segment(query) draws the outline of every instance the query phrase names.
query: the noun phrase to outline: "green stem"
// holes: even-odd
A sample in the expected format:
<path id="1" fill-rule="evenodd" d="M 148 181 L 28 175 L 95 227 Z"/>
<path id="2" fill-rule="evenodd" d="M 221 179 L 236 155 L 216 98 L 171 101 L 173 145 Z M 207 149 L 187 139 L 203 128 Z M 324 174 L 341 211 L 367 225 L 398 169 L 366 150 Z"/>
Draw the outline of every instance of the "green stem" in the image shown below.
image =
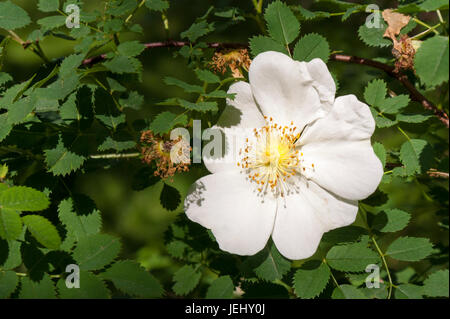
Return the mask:
<path id="1" fill-rule="evenodd" d="M 414 17 L 413 16 L 413 20 L 420 25 L 421 25 L 427 28 L 427 29 L 431 29 L 434 28 L 424 22 Z M 433 30 L 434 33 L 438 35 L 440 34 L 437 30 Z"/>
<path id="2" fill-rule="evenodd" d="M 412 40 L 416 40 L 421 38 L 429 33 L 433 31 L 437 28 L 443 24 L 441 23 L 439 23 L 434 26 L 410 38 Z"/>
<path id="3" fill-rule="evenodd" d="M 139 9 L 145 4 L 146 0 L 142 0 L 139 4 L 127 18 L 126 17 L 125 24 L 128 24 L 129 22 L 137 11 Z"/>
<path id="4" fill-rule="evenodd" d="M 374 236 L 371 236 L 371 239 L 374 244 L 375 247 L 382 260 L 384 266 L 386 270 L 389 282 L 389 287 L 387 299 L 390 299 L 392 294 L 392 287 L 394 286 L 390 272 L 385 256 L 378 245 L 376 240 Z"/>
<path id="5" fill-rule="evenodd" d="M 361 216 L 364 222 L 365 223 L 370 236 L 370 238 L 382 260 L 382 261 L 387 273 L 389 284 L 388 294 L 387 299 L 390 299 L 392 294 L 392 289 L 395 285 L 393 283 L 389 268 L 384 254 L 380 248 L 368 224 L 367 219 L 367 211 L 363 208 L 361 204 L 359 206 L 361 212 Z"/>

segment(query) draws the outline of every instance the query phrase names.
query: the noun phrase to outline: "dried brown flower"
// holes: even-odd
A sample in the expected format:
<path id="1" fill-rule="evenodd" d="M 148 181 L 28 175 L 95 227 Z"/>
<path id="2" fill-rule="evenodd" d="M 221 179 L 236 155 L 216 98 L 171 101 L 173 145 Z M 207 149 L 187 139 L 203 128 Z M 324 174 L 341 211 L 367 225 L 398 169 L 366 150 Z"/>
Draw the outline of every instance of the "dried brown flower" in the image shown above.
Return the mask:
<path id="1" fill-rule="evenodd" d="M 227 71 L 227 68 L 229 68 L 234 78 L 243 78 L 242 69 L 248 71 L 251 61 L 247 49 L 224 49 L 226 50 L 217 51 L 214 55 L 210 64 L 212 69 L 216 72 L 219 72 L 223 74 Z"/>
<path id="2" fill-rule="evenodd" d="M 382 12 L 383 19 L 387 22 L 388 26 L 383 36 L 390 38 L 393 42 L 393 46 L 392 53 L 396 60 L 394 72 L 398 72 L 402 69 L 413 69 L 413 62 L 415 51 L 410 38 L 406 35 L 402 35 L 398 40 L 396 35 L 399 35 L 402 28 L 403 28 L 410 22 L 410 17 L 399 13 L 393 12 L 393 9 L 387 9 Z"/>
<path id="3" fill-rule="evenodd" d="M 148 165 L 155 161 L 156 169 L 153 174 L 163 179 L 170 177 L 173 177 L 176 173 L 188 171 L 190 163 L 190 153 L 191 149 L 187 143 L 180 137 L 175 140 L 165 140 L 159 137 L 155 136 L 153 132 L 149 130 L 142 132 L 140 141 L 142 145 L 141 149 L 142 161 Z M 174 156 L 176 160 L 173 161 Z"/>
<path id="4" fill-rule="evenodd" d="M 397 72 L 401 69 L 409 69 L 413 70 L 414 66 L 414 60 L 415 50 L 412 43 L 411 39 L 406 35 L 401 36 L 399 41 L 394 41 L 394 46 L 392 50 L 392 53 L 396 59 L 395 66 L 395 72 Z"/>

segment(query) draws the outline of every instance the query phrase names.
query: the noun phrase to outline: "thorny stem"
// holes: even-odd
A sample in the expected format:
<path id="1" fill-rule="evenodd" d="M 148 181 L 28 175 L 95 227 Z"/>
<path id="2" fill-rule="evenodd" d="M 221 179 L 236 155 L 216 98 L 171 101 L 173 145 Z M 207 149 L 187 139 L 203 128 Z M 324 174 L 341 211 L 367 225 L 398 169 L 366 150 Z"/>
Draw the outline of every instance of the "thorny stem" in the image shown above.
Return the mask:
<path id="1" fill-rule="evenodd" d="M 400 81 L 409 92 L 412 99 L 422 104 L 425 109 L 432 111 L 447 128 L 449 128 L 449 118 L 446 112 L 438 108 L 417 90 L 405 74 L 399 72 L 395 72 L 393 66 L 369 59 L 354 56 L 339 54 L 332 54 L 329 60 L 356 64 L 365 65 L 382 70 L 390 76 Z M 183 41 L 164 41 L 162 42 L 153 42 L 145 44 L 146 49 L 170 47 L 181 47 L 193 44 L 192 43 Z M 217 49 L 226 48 L 238 49 L 243 48 L 248 48 L 248 44 L 244 43 L 233 43 L 211 42 L 207 44 L 208 47 Z M 103 61 L 107 56 L 104 54 L 98 56 L 89 58 L 83 61 L 83 65 L 88 66 Z"/>

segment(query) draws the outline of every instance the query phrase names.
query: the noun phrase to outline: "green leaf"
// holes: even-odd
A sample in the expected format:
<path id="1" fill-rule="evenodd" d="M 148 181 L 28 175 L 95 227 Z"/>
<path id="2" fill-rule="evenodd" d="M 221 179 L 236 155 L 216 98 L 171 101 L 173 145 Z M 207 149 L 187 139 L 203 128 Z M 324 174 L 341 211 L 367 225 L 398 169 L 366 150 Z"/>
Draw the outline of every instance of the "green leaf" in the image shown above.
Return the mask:
<path id="1" fill-rule="evenodd" d="M 40 211 L 46 209 L 50 203 L 48 197 L 43 193 L 39 191 L 29 187 L 21 186 L 13 186 L 5 190 L 0 193 L 0 207 L 20 211 Z"/>
<path id="2" fill-rule="evenodd" d="M 103 281 L 92 273 L 84 271 L 80 271 L 80 288 L 67 288 L 65 278 L 61 278 L 56 285 L 58 290 L 59 296 L 62 299 L 105 299 L 109 298 L 110 293 Z"/>
<path id="3" fill-rule="evenodd" d="M 14 125 L 19 124 L 27 121 L 29 115 L 34 109 L 37 103 L 34 97 L 25 97 L 12 104 L 9 109 L 7 123 Z"/>
<path id="4" fill-rule="evenodd" d="M 161 12 L 168 9 L 169 7 L 169 2 L 166 0 L 146 0 L 145 5 L 151 10 L 157 11 L 161 11 Z"/>
<path id="5" fill-rule="evenodd" d="M 34 91 L 36 97 L 49 100 L 60 100 L 64 99 L 71 93 L 76 89 L 79 83 L 79 75 L 75 72 L 73 72 L 69 75 L 65 75 L 65 78 L 61 77 L 57 80 L 45 88 L 36 88 Z"/>
<path id="6" fill-rule="evenodd" d="M 384 167 L 386 163 L 386 150 L 382 144 L 377 142 L 375 142 L 372 146 L 375 153 L 380 160 L 383 166 Z"/>
<path id="7" fill-rule="evenodd" d="M 61 64 L 59 72 L 60 76 L 65 77 L 65 76 L 70 75 L 80 66 L 83 61 L 84 57 L 84 55 L 80 54 L 74 54 L 65 58 Z"/>
<path id="8" fill-rule="evenodd" d="M 45 31 L 54 29 L 65 25 L 66 23 L 66 17 L 61 15 L 56 15 L 58 16 L 51 16 L 47 17 L 37 20 L 37 22 Z"/>
<path id="9" fill-rule="evenodd" d="M 0 72 L 0 88 L 5 84 L 12 81 L 13 79 L 9 74 L 4 72 Z"/>
<path id="10" fill-rule="evenodd" d="M 382 18 L 381 20 L 380 18 L 381 28 L 368 28 L 365 23 L 359 27 L 358 32 L 359 38 L 367 45 L 373 47 L 386 47 L 392 45 L 392 41 L 388 39 L 383 37 L 383 35 L 387 27 L 387 25 Z"/>
<path id="11" fill-rule="evenodd" d="M 137 8 L 137 4 L 135 0 L 124 0 L 122 1 L 114 1 L 112 5 L 107 9 L 107 13 L 118 17 L 130 14 L 133 10 Z"/>
<path id="12" fill-rule="evenodd" d="M 326 256 L 328 263 L 332 268 L 343 271 L 356 272 L 360 271 L 364 271 L 367 265 L 372 264 L 376 264 L 380 262 L 379 255 L 365 245 L 367 244 L 361 242 L 335 246 L 330 249 Z"/>
<path id="13" fill-rule="evenodd" d="M 386 209 L 386 210 L 377 214 L 374 219 L 372 227 L 377 230 L 381 232 L 394 232 L 399 231 L 406 227 L 410 221 L 411 215 L 404 211 L 397 209 Z"/>
<path id="14" fill-rule="evenodd" d="M 195 103 L 187 101 L 182 99 L 178 99 L 179 105 L 185 108 L 186 109 L 193 111 L 203 112 L 214 111 L 218 111 L 218 107 L 217 102 L 205 101 Z"/>
<path id="15" fill-rule="evenodd" d="M 124 56 L 133 57 L 137 56 L 141 54 L 145 48 L 145 45 L 141 43 L 138 41 L 130 41 L 126 42 L 123 42 L 117 47 L 118 53 Z"/>
<path id="16" fill-rule="evenodd" d="M 22 257 L 20 247 L 21 249 L 21 242 L 16 240 L 10 240 L 12 241 L 7 241 L 8 250 L 8 254 L 5 261 L 4 260 L 3 266 L 0 261 L 0 264 L 1 268 L 5 270 L 10 270 L 15 268 L 21 265 L 22 263 Z M 20 239 L 22 239 L 24 232 L 22 232 L 22 235 Z"/>
<path id="17" fill-rule="evenodd" d="M 174 275 L 173 279 L 175 283 L 173 286 L 173 289 L 176 294 L 182 296 L 186 295 L 194 289 L 198 284 L 201 277 L 201 272 L 198 271 L 198 267 L 196 268 L 190 265 L 185 265 L 177 271 Z"/>
<path id="18" fill-rule="evenodd" d="M 434 297 L 449 297 L 449 269 L 441 270 L 432 273 L 424 282 L 423 291 L 425 296 Z"/>
<path id="19" fill-rule="evenodd" d="M 8 114 L 6 113 L 2 113 L 4 114 L 0 114 L 0 142 L 4 140 L 9 134 L 12 129 L 12 123 L 11 125 L 8 121 Z"/>
<path id="20" fill-rule="evenodd" d="M 182 114 L 178 115 L 167 111 L 161 113 L 157 115 L 150 125 L 150 129 L 156 134 L 163 134 L 168 133 L 171 129 L 177 125 L 181 125 L 183 126 L 187 124 L 188 118 L 186 114 Z"/>
<path id="21" fill-rule="evenodd" d="M 160 195 L 160 202 L 163 207 L 168 210 L 171 211 L 175 210 L 179 205 L 181 202 L 181 196 L 178 190 L 175 188 L 165 183 L 164 184 L 164 185 Z"/>
<path id="22" fill-rule="evenodd" d="M 222 276 L 214 280 L 208 289 L 207 293 L 206 294 L 206 299 L 231 299 L 233 294 L 234 289 L 234 285 L 230 277 L 231 276 Z"/>
<path id="23" fill-rule="evenodd" d="M 38 5 L 38 9 L 43 12 L 53 12 L 58 10 L 59 8 L 59 0 L 39 0 Z"/>
<path id="24" fill-rule="evenodd" d="M 395 291 L 394 294 L 396 299 L 424 299 L 422 298 L 423 292 L 423 288 L 424 287 L 411 284 L 402 284 L 395 287 Z"/>
<path id="25" fill-rule="evenodd" d="M 147 271 L 134 262 L 126 260 L 117 262 L 114 264 L 103 273 L 101 275 L 102 278 L 112 281 L 116 288 L 129 295 L 147 298 L 157 298 L 162 296 L 163 289 L 159 282 Z"/>
<path id="26" fill-rule="evenodd" d="M 367 297 L 362 291 L 351 285 L 345 284 L 344 284 L 337 287 L 335 288 L 332 294 L 332 299 L 368 299 Z"/>
<path id="27" fill-rule="evenodd" d="M 189 84 L 181 80 L 171 77 L 165 77 L 164 79 L 164 83 L 168 85 L 173 85 L 177 86 L 181 88 L 186 92 L 189 93 L 203 93 L 204 91 L 203 87 L 196 85 Z"/>
<path id="28" fill-rule="evenodd" d="M 183 38 L 187 38 L 192 42 L 194 42 L 199 38 L 209 33 L 214 30 L 214 28 L 213 24 L 209 24 L 205 21 L 204 20 L 202 21 L 193 23 L 188 29 L 179 35 Z"/>
<path id="29" fill-rule="evenodd" d="M 427 238 L 407 237 L 400 237 L 390 244 L 385 254 L 395 259 L 405 261 L 417 261 L 421 260 L 425 258 L 431 254 L 433 250 L 433 246 L 431 242 Z"/>
<path id="30" fill-rule="evenodd" d="M 4 208 L 0 208 L 0 237 L 7 240 L 15 240 L 21 235 L 22 231 L 22 222 L 19 214 L 14 210 Z"/>
<path id="31" fill-rule="evenodd" d="M 87 215 L 85 211 L 79 211 L 81 208 L 74 210 L 74 202 L 72 198 L 68 198 L 60 202 L 58 209 L 58 216 L 59 218 L 66 228 L 68 232 L 72 233 L 78 241 L 83 237 L 90 235 L 95 234 L 99 232 L 101 227 L 101 220 L 100 213 L 97 209 L 93 209 L 91 212 L 87 213 Z"/>
<path id="32" fill-rule="evenodd" d="M 255 36 L 250 39 L 250 44 L 249 42 L 251 52 L 253 56 L 255 56 L 263 52 L 269 51 L 273 51 L 280 52 L 286 54 L 288 54 L 286 47 L 282 44 L 276 41 L 271 38 L 263 36 L 259 35 L 261 36 Z"/>
<path id="33" fill-rule="evenodd" d="M 0 2 L 0 28 L 7 30 L 12 30 L 16 29 L 21 28 L 29 24 L 31 21 L 27 12 L 20 7 L 16 5 L 10 1 Z"/>
<path id="34" fill-rule="evenodd" d="M 293 57 L 295 60 L 308 62 L 316 58 L 322 59 L 325 63 L 328 61 L 330 53 L 329 45 L 326 39 L 322 36 L 313 32 L 302 37 L 297 43 L 294 49 Z"/>
<path id="35" fill-rule="evenodd" d="M 419 4 L 418 6 L 424 11 L 428 12 L 438 10 L 448 10 L 449 8 L 449 1 L 447 0 L 425 0 L 425 1 Z"/>
<path id="36" fill-rule="evenodd" d="M 15 290 L 18 285 L 19 281 L 18 277 L 14 271 L 0 271 L 0 299 L 5 299 L 9 297 Z"/>
<path id="37" fill-rule="evenodd" d="M 291 10 L 286 4 L 282 2 L 277 0 L 269 4 L 264 13 L 264 17 L 267 23 L 268 31 L 271 37 L 275 40 L 285 45 L 286 46 L 294 40 L 298 35 L 300 31 L 300 24 Z"/>
<path id="38" fill-rule="evenodd" d="M 399 122 L 412 123 L 421 123 L 426 121 L 433 117 L 432 115 L 414 114 L 399 114 L 396 116 L 396 120 Z"/>
<path id="39" fill-rule="evenodd" d="M 414 59 L 414 64 L 415 70 L 421 81 L 427 85 L 432 86 L 439 85 L 444 82 L 448 82 L 449 78 L 449 37 L 435 36 L 424 41 L 416 52 Z"/>
<path id="40" fill-rule="evenodd" d="M 191 247 L 184 242 L 180 240 L 174 240 L 167 244 L 166 247 L 167 251 L 171 256 L 175 258 L 182 259 L 185 257 L 186 253 L 190 248 Z"/>
<path id="41" fill-rule="evenodd" d="M 203 94 L 201 95 L 207 98 L 226 98 L 233 99 L 235 96 L 235 94 L 229 94 L 225 91 L 221 90 L 215 90 L 217 91 L 212 91 L 208 93 Z"/>
<path id="42" fill-rule="evenodd" d="M 409 104 L 410 100 L 409 95 L 405 95 L 401 94 L 403 95 L 393 96 L 395 97 L 385 99 L 379 102 L 381 104 L 377 105 L 382 113 L 390 114 L 394 114 L 399 112 L 400 111 Z"/>
<path id="43" fill-rule="evenodd" d="M 73 253 L 73 257 L 77 262 L 81 270 L 87 271 L 88 270 L 98 270 L 111 263 L 119 254 L 121 247 L 120 240 L 112 236 L 105 234 L 95 234 L 81 237 Z"/>
<path id="44" fill-rule="evenodd" d="M 53 173 L 55 175 L 60 175 L 64 176 L 74 171 L 78 170 L 82 166 L 86 159 L 86 158 L 80 155 L 74 153 L 68 150 L 64 145 L 62 138 L 59 138 L 59 141 L 57 145 L 54 149 L 50 149 L 44 150 L 45 157 L 45 161 L 47 165 L 48 171 Z"/>
<path id="45" fill-rule="evenodd" d="M 406 170 L 407 175 L 411 175 L 417 173 L 421 173 L 423 170 L 422 164 L 425 162 L 425 157 L 430 154 L 424 151 L 428 145 L 428 141 L 417 139 L 412 139 L 407 141 L 401 146 L 400 153 L 400 159 L 404 165 Z"/>
<path id="46" fill-rule="evenodd" d="M 134 141 L 117 141 L 108 136 L 102 144 L 98 146 L 98 151 L 114 150 L 118 152 L 121 152 L 128 149 L 135 148 L 136 146 L 136 142 Z"/>
<path id="47" fill-rule="evenodd" d="M 33 281 L 28 277 L 23 277 L 21 280 L 21 290 L 19 296 L 20 299 L 56 299 L 56 292 L 55 287 L 53 283 L 48 274 L 45 274 L 42 280 L 38 282 Z"/>
<path id="48" fill-rule="evenodd" d="M 325 288 L 329 280 L 330 276 L 330 271 L 327 265 L 323 263 L 319 263 L 321 264 L 316 268 L 311 269 L 301 268 L 297 270 L 294 276 L 294 280 L 293 285 L 296 295 L 301 298 L 306 299 L 313 298 L 319 295 Z"/>
<path id="49" fill-rule="evenodd" d="M 372 288 L 364 287 L 359 289 L 367 298 L 372 299 L 386 299 L 388 295 L 388 289 L 386 284 L 382 283 L 380 283 L 378 288 L 374 287 Z M 368 274 L 363 274 L 366 275 Z"/>
<path id="50" fill-rule="evenodd" d="M 125 92 L 128 90 L 123 86 L 116 80 L 112 78 L 108 77 L 107 76 L 107 81 L 109 86 L 111 90 L 112 91 L 121 92 Z"/>
<path id="51" fill-rule="evenodd" d="M 95 117 L 103 124 L 108 128 L 115 131 L 119 125 L 126 123 L 126 115 L 122 113 L 123 114 L 117 115 L 119 116 L 107 115 L 97 114 Z"/>
<path id="52" fill-rule="evenodd" d="M 117 55 L 112 58 L 112 59 L 105 62 L 103 64 L 107 69 L 114 73 L 120 74 L 129 73 L 135 73 L 138 71 L 136 61 L 138 61 L 134 58 L 128 56 L 122 55 Z"/>
<path id="53" fill-rule="evenodd" d="M 257 266 L 254 271 L 258 277 L 264 280 L 269 281 L 273 281 L 281 278 L 289 271 L 291 266 L 291 262 L 282 256 L 278 251 L 274 243 L 270 243 L 259 255 L 263 259 L 262 263 Z"/>
<path id="54" fill-rule="evenodd" d="M 124 108 L 128 108 L 136 110 L 140 110 L 140 109 L 144 102 L 144 97 L 135 91 L 130 91 L 129 94 L 128 98 L 124 99 L 121 98 L 119 101 L 120 105 Z"/>
<path id="55" fill-rule="evenodd" d="M 384 102 L 387 91 L 386 83 L 383 80 L 379 79 L 375 79 L 369 83 L 365 89 L 364 93 L 364 97 L 367 103 L 372 106 L 380 106 Z"/>
<path id="56" fill-rule="evenodd" d="M 220 82 L 220 78 L 215 74 L 212 72 L 208 70 L 196 69 L 195 72 L 199 80 L 200 80 L 207 83 L 218 83 Z"/>
<path id="57" fill-rule="evenodd" d="M 36 239 L 40 243 L 44 246 L 50 249 L 58 249 L 61 244 L 61 239 L 54 225 L 44 217 L 37 215 L 28 215 L 21 218 L 23 222 L 27 227 L 27 228 Z"/>

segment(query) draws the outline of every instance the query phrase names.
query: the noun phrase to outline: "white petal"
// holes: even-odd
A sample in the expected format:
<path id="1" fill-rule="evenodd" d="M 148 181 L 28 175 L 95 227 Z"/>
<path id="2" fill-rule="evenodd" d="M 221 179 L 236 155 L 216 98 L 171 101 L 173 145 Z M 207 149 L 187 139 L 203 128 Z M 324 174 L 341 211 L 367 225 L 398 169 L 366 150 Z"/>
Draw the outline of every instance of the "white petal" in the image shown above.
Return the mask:
<path id="1" fill-rule="evenodd" d="M 236 93 L 234 100 L 227 99 L 227 104 L 216 125 L 211 128 L 214 130 L 220 130 L 222 139 L 222 145 L 221 149 L 218 153 L 212 154 L 208 152 L 203 152 L 203 160 L 207 169 L 212 173 L 230 170 L 237 170 L 238 153 L 246 137 L 251 134 L 253 128 L 259 128 L 265 124 L 264 118 L 257 106 L 254 100 L 249 83 L 240 81 L 231 85 L 227 93 L 231 94 Z M 204 142 L 205 145 L 209 142 Z"/>
<path id="2" fill-rule="evenodd" d="M 343 200 L 327 192 L 312 182 L 300 182 L 298 193 L 287 196 L 285 204 L 279 203 L 276 218 L 274 229 L 272 236 L 274 242 L 281 254 L 290 259 L 297 260 L 311 257 L 316 251 L 323 233 L 332 229 L 345 226 L 354 222 L 358 210 L 357 203 Z"/>
<path id="3" fill-rule="evenodd" d="M 231 85 L 227 93 L 230 94 L 235 94 L 234 100 L 230 99 L 227 99 L 227 105 L 220 117 L 216 126 L 223 127 L 237 127 L 252 128 L 264 126 L 265 121 L 263 116 L 256 104 L 253 97 L 250 86 L 248 83 L 240 81 Z"/>
<path id="4" fill-rule="evenodd" d="M 293 121 L 298 128 L 302 128 L 305 125 L 327 114 L 332 105 L 334 98 L 335 84 L 328 79 L 331 77 L 325 65 L 315 60 L 308 63 L 295 61 L 282 53 L 270 51 L 259 54 L 252 62 L 249 72 L 249 79 L 253 94 L 263 114 L 267 116 L 273 117 L 278 124 L 285 125 Z"/>
<path id="5" fill-rule="evenodd" d="M 264 248 L 272 231 L 276 210 L 276 204 L 274 200 L 267 199 L 263 202 L 251 188 L 249 182 L 245 180 L 244 176 L 237 172 L 222 172 L 203 177 L 194 184 L 185 200 L 185 211 L 189 219 L 200 224 L 206 228 L 211 229 L 221 249 L 228 252 L 241 255 L 252 255 Z"/>
<path id="6" fill-rule="evenodd" d="M 358 200 L 366 198 L 375 191 L 381 180 L 383 173 L 383 168 L 381 162 L 375 154 L 371 145 L 370 138 L 374 130 L 375 124 L 368 106 L 358 101 L 355 96 L 349 95 L 337 98 L 331 111 L 327 117 L 319 120 L 306 129 L 300 140 L 304 171 L 302 169 L 301 173 L 321 186 L 337 195 L 350 200 Z"/>
<path id="7" fill-rule="evenodd" d="M 315 81 L 314 86 L 319 93 L 320 98 L 322 103 L 326 105 L 330 110 L 334 102 L 336 90 L 336 86 L 334 80 L 331 75 L 325 63 L 321 59 L 317 58 L 307 63 L 307 67 L 309 72 L 311 76 Z"/>

